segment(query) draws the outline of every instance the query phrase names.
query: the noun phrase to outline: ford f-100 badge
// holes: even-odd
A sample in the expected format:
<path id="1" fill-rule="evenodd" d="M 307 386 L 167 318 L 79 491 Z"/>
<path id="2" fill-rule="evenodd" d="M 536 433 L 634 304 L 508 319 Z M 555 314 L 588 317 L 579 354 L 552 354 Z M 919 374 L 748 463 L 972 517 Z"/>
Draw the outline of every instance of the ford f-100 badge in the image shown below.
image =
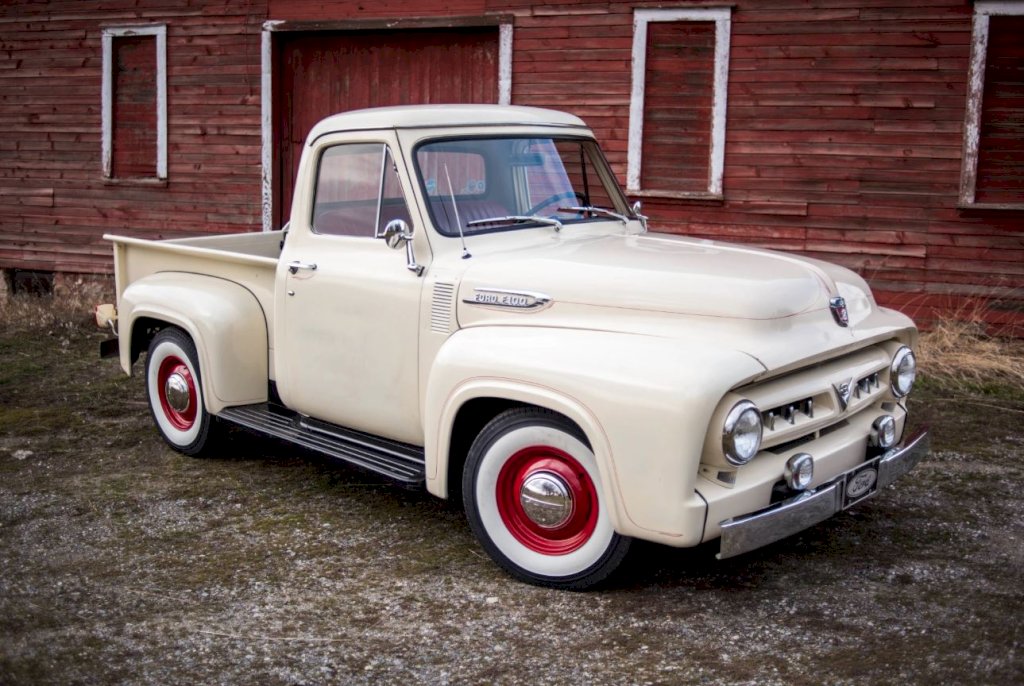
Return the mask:
<path id="1" fill-rule="evenodd" d="M 514 309 L 535 310 L 548 306 L 551 302 L 550 297 L 539 293 L 486 288 L 475 288 L 473 297 L 464 299 L 464 303 Z"/>

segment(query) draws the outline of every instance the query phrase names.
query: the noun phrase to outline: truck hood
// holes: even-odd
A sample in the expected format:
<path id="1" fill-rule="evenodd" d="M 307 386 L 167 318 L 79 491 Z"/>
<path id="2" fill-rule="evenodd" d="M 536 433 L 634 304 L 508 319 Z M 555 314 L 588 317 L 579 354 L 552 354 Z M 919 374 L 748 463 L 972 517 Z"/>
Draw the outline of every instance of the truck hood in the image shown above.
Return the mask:
<path id="1" fill-rule="evenodd" d="M 467 270 L 461 297 L 473 298 L 472 288 L 491 288 L 543 292 L 557 303 L 589 305 L 698 316 L 760 320 L 787 317 L 826 305 L 835 285 L 821 268 L 791 256 L 707 241 L 695 241 L 672 236 L 647 234 L 636 236 L 607 236 L 571 239 L 539 250 L 526 250 L 482 260 Z"/>
<path id="2" fill-rule="evenodd" d="M 841 348 L 857 347 L 858 341 L 878 336 L 878 311 L 865 281 L 847 269 L 814 260 L 754 248 L 663 234 L 557 237 L 547 243 L 474 258 L 463 275 L 459 289 L 458 319 L 460 326 L 489 325 L 547 326 L 596 329 L 683 338 L 692 342 L 726 346 L 755 356 L 770 370 Z M 828 306 L 831 298 L 842 295 L 848 307 L 850 327 L 839 327 Z M 887 319 L 884 328 L 890 333 L 895 326 Z M 909 320 L 899 317 L 899 325 L 910 326 Z"/>

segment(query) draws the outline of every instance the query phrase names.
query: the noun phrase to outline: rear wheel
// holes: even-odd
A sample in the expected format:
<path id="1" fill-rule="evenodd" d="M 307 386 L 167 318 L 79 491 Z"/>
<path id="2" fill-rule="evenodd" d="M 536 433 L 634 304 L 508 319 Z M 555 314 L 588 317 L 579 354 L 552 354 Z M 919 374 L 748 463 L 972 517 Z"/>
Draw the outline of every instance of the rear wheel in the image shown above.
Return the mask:
<path id="1" fill-rule="evenodd" d="M 463 477 L 463 499 L 471 528 L 489 555 L 507 571 L 528 583 L 580 591 L 604 580 L 619 566 L 628 551 L 630 539 L 614 532 L 602 494 L 595 456 L 578 428 L 559 415 L 537 408 L 507 410 L 489 423 L 475 440 L 468 455 Z"/>
<path id="2" fill-rule="evenodd" d="M 202 386 L 197 351 L 191 338 L 180 329 L 170 328 L 159 331 L 153 339 L 148 350 L 146 365 L 146 386 L 149 405 L 156 426 L 167 443 L 176 450 L 189 456 L 199 456 L 211 446 L 211 429 L 214 419 L 207 411 L 202 393 Z"/>

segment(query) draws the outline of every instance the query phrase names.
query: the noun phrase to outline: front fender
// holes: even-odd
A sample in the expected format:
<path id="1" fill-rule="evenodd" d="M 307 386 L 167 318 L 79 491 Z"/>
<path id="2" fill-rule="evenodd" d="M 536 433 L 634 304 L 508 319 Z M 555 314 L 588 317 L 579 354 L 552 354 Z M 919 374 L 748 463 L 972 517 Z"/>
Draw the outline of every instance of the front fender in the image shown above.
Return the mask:
<path id="1" fill-rule="evenodd" d="M 256 297 L 239 284 L 224 279 L 188 273 L 163 272 L 147 276 L 134 282 L 126 288 L 119 302 L 119 329 L 121 365 L 130 375 L 132 363 L 131 345 L 135 326 L 142 319 L 152 319 L 183 328 L 194 340 L 199 358 L 204 398 L 209 411 L 215 414 L 226 407 L 267 401 L 268 382 L 268 341 L 266 317 Z"/>
<path id="2" fill-rule="evenodd" d="M 617 532 L 679 546 L 699 543 L 706 506 L 695 492 L 698 464 L 711 415 L 725 391 L 764 372 L 764 367 L 748 355 L 734 350 L 692 346 L 674 339 L 595 331 L 502 326 L 465 328 L 452 335 L 438 353 L 429 376 L 425 407 L 425 444 L 428 491 L 446 498 L 451 429 L 462 405 L 477 398 L 497 398 L 549 408 L 575 421 L 588 437 L 597 459 L 606 503 Z"/>

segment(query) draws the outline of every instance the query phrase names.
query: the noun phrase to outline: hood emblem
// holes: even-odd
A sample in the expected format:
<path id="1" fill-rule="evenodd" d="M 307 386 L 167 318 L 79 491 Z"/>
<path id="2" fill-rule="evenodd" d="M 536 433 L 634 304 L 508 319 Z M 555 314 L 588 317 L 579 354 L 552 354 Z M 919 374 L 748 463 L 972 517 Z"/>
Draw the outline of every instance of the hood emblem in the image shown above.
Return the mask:
<path id="1" fill-rule="evenodd" d="M 853 384 L 852 385 L 853 379 L 851 378 L 838 383 L 834 383 L 833 386 L 840 404 L 840 407 L 842 411 L 846 410 L 852 394 Z"/>
<path id="2" fill-rule="evenodd" d="M 536 292 L 509 290 L 493 288 L 475 288 L 472 297 L 463 299 L 463 303 L 507 309 L 537 311 L 551 305 L 551 297 Z"/>
<path id="3" fill-rule="evenodd" d="M 849 315 L 845 299 L 842 297 L 834 297 L 829 301 L 829 306 L 833 316 L 837 324 L 842 327 L 847 327 L 849 323 Z"/>

